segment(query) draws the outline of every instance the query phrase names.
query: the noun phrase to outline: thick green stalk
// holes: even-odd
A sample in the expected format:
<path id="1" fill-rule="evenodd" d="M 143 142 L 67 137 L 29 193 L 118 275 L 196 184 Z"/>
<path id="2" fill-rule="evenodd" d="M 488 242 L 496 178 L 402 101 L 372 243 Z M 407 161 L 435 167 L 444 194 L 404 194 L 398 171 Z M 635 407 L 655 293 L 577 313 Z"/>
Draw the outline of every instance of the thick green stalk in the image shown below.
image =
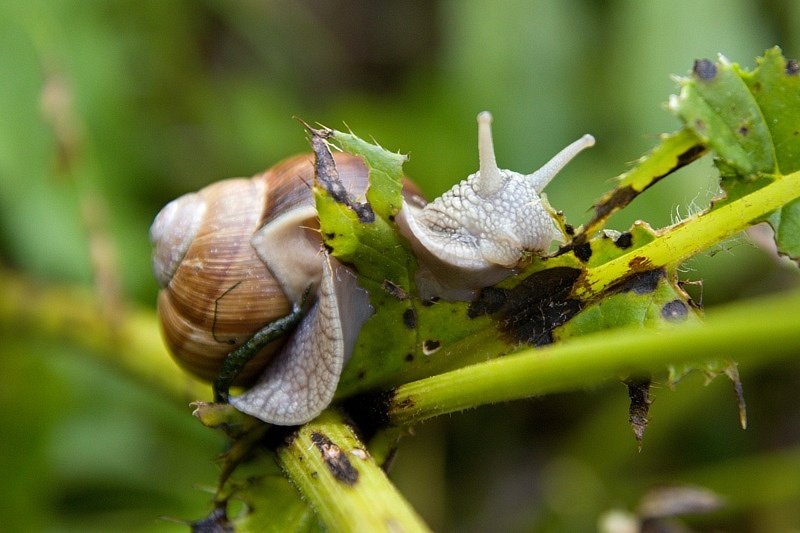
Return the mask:
<path id="1" fill-rule="evenodd" d="M 701 364 L 722 357 L 730 358 L 742 364 L 766 360 L 775 357 L 796 356 L 800 347 L 800 330 L 796 313 L 800 307 L 800 291 L 757 301 L 741 302 L 727 309 L 713 310 L 707 322 L 659 329 L 621 329 L 590 335 L 543 348 L 528 349 L 515 354 L 399 386 L 390 402 L 389 411 L 391 422 L 396 425 L 408 425 L 436 416 L 482 405 L 571 390 L 600 383 L 631 372 L 662 371 L 666 365 Z"/>
<path id="2" fill-rule="evenodd" d="M 607 287 L 623 278 L 632 271 L 659 268 L 680 263 L 702 251 L 748 228 L 756 221 L 800 196 L 800 172 L 793 172 L 727 205 L 663 230 L 657 239 L 620 257 L 587 270 L 577 282 L 575 292 L 577 296 L 584 299 L 599 294 Z"/>
<path id="3" fill-rule="evenodd" d="M 159 335 L 156 317 L 153 312 L 127 306 L 121 309 L 104 310 L 101 300 L 87 288 L 49 285 L 32 280 L 8 270 L 0 269 L 0 330 L 5 329 L 17 335 L 33 335 L 59 342 L 65 342 L 85 349 L 147 383 L 157 386 L 175 397 L 191 401 L 200 398 L 210 398 L 210 387 L 190 377 L 177 366 L 169 356 Z"/>
<path id="4" fill-rule="evenodd" d="M 289 444 L 278 451 L 279 463 L 302 496 L 316 511 L 321 522 L 331 531 L 407 532 L 430 531 L 425 524 L 394 486 L 338 412 L 329 410 L 299 429 Z"/>

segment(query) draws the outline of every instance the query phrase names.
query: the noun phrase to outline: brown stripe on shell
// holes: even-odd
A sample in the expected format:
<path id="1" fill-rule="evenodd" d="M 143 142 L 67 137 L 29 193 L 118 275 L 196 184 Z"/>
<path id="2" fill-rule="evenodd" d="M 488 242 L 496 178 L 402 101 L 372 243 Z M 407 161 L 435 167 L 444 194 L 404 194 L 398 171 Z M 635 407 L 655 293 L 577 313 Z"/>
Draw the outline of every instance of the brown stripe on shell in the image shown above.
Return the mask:
<path id="1" fill-rule="evenodd" d="M 198 192 L 208 204 L 202 225 L 170 283 L 169 289 L 159 295 L 159 310 L 166 342 L 184 368 L 206 380 L 214 379 L 225 356 L 269 322 L 291 312 L 291 307 L 269 271 L 250 245 L 250 238 L 258 227 L 266 186 L 262 180 L 236 179 L 216 183 Z M 240 381 L 245 382 L 255 377 L 278 347 L 274 343 L 263 350 L 256 361 L 251 361 Z"/>

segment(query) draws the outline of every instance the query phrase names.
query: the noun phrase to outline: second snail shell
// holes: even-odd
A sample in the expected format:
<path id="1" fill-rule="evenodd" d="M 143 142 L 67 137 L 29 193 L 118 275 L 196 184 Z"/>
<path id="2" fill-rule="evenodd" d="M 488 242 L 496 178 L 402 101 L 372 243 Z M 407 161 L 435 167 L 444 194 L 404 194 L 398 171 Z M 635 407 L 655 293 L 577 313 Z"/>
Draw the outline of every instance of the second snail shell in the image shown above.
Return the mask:
<path id="1" fill-rule="evenodd" d="M 252 178 L 226 180 L 214 183 L 199 191 L 179 197 L 161 211 L 151 229 L 151 239 L 154 244 L 154 269 L 161 289 L 158 299 L 158 311 L 162 334 L 171 353 L 181 367 L 204 380 L 213 381 L 227 355 L 268 323 L 289 313 L 293 303 L 253 244 L 254 238 L 265 225 L 282 223 L 277 219 L 291 210 L 306 213 L 283 233 L 294 242 L 271 242 L 265 243 L 297 266 L 291 268 L 309 270 L 307 284 L 322 270 L 319 261 L 308 261 L 308 255 L 318 254 L 321 246 L 311 188 L 314 179 L 313 156 L 303 155 L 291 158 Z M 355 194 L 367 188 L 367 171 L 360 158 L 338 153 L 335 157 L 340 178 L 345 186 Z M 285 342 L 282 338 L 270 344 L 245 366 L 236 383 L 242 385 L 251 383 Z"/>

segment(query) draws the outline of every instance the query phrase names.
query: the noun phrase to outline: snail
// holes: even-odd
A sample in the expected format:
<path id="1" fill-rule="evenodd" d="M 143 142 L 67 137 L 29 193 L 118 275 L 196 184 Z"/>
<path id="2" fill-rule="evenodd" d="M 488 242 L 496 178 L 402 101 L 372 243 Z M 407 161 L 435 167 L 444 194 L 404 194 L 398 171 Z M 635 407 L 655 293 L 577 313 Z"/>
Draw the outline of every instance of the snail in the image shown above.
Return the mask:
<path id="1" fill-rule="evenodd" d="M 513 274 L 524 253 L 544 255 L 557 235 L 551 214 L 539 195 L 556 174 L 582 150 L 594 144 L 594 138 L 587 134 L 567 146 L 542 167 L 528 176 L 497 167 L 491 131 L 492 117 L 487 111 L 478 114 L 479 132 L 479 170 L 424 207 L 405 203 L 396 220 L 402 231 L 410 240 L 421 267 L 417 279 L 418 288 L 423 296 L 438 296 L 453 300 L 471 300 L 479 289 L 492 285 Z"/>
<path id="2" fill-rule="evenodd" d="M 227 400 L 239 410 L 273 424 L 297 425 L 315 418 L 332 400 L 341 371 L 351 353 L 362 325 L 373 313 L 367 292 L 359 287 L 356 275 L 324 250 L 310 186 L 314 178 L 313 158 L 309 155 L 290 159 L 253 178 L 223 180 L 169 202 L 157 216 L 150 229 L 154 274 L 159 286 L 158 311 L 162 336 L 179 365 L 202 379 L 214 382 L 218 400 Z M 479 290 L 513 274 L 524 253 L 545 254 L 556 235 L 553 221 L 539 195 L 556 173 L 581 150 L 595 143 L 589 134 L 569 145 L 542 168 L 528 176 L 497 168 L 494 155 L 489 112 L 478 114 L 480 170 L 431 203 L 423 204 L 414 185 L 405 182 L 402 208 L 395 218 L 400 231 L 410 242 L 419 262 L 417 282 L 421 297 L 437 296 L 453 300 L 470 300 Z M 360 158 L 345 154 L 334 155 L 340 181 L 354 197 L 362 196 L 368 186 L 368 172 Z M 242 394 L 228 398 L 227 389 L 232 383 L 250 387 Z"/>

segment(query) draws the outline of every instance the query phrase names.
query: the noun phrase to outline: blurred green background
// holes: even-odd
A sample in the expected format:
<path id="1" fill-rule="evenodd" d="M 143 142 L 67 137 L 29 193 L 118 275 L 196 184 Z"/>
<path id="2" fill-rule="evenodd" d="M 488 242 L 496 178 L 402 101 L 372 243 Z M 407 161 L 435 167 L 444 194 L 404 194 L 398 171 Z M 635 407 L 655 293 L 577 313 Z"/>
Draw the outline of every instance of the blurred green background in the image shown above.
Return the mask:
<path id="1" fill-rule="evenodd" d="M 696 58 L 715 58 L 718 52 L 749 68 L 765 49 L 778 43 L 788 58 L 800 55 L 800 3 L 790 0 L 552 1 L 455 1 L 257 0 L 239 1 L 7 0 L 0 4 L 0 264 L 2 276 L 38 284 L 94 287 L 107 309 L 144 309 L 150 318 L 157 290 L 150 273 L 147 227 L 168 200 L 221 178 L 252 175 L 307 147 L 303 129 L 292 117 L 352 130 L 411 156 L 406 170 L 432 198 L 477 168 L 476 113 L 491 110 L 499 166 L 529 172 L 585 131 L 595 135 L 598 145 L 571 164 L 548 189 L 549 200 L 576 225 L 588 219 L 592 203 L 611 186 L 610 180 L 655 143 L 655 135 L 680 127 L 662 105 L 677 86 L 671 75 L 686 75 Z M 707 486 L 727 496 L 728 509 L 693 521 L 694 528 L 733 531 L 787 531 L 800 526 L 800 366 L 795 359 L 777 368 L 741 368 L 751 420 L 747 431 L 740 430 L 730 384 L 720 379 L 704 388 L 702 376 L 691 376 L 674 391 L 659 387 L 641 454 L 627 425 L 627 394 L 621 385 L 476 410 L 423 425 L 403 443 L 393 474 L 401 489 L 435 529 L 458 531 L 591 531 L 601 513 L 611 508 L 634 509 L 645 490 L 659 483 L 690 482 Z M 0 323 L 0 481 L 0 529 L 10 531 L 179 531 L 186 528 L 158 517 L 197 519 L 209 511 L 207 487 L 214 484 L 217 471 L 211 461 L 225 441 L 190 418 L 187 397 L 125 372 L 83 345 L 41 333 L 41 323 L 6 320 Z M 751 237 L 740 237 L 687 263 L 684 279 L 704 280 L 703 299 L 707 306 L 798 286 L 796 269 L 774 259 Z M 704 160 L 657 185 L 610 222 L 622 231 L 640 217 L 658 228 L 708 202 L 717 190 L 712 164 Z"/>

